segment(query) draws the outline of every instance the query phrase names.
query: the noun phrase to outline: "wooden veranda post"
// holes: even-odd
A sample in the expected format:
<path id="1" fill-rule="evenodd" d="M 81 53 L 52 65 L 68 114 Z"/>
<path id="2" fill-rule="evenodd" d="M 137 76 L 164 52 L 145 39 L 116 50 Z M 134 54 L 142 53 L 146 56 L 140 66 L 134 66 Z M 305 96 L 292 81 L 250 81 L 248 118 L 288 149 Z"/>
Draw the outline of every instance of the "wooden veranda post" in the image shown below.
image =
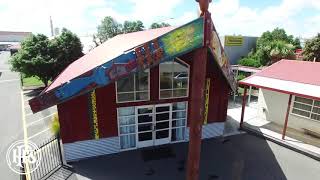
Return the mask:
<path id="1" fill-rule="evenodd" d="M 292 99 L 292 94 L 290 94 L 288 102 L 287 110 L 286 114 L 285 121 L 283 129 L 282 137 L 283 141 L 285 138 L 287 127 L 288 122 L 288 118 L 290 110 L 290 107 Z"/>
<path id="2" fill-rule="evenodd" d="M 193 83 L 191 89 L 190 118 L 189 146 L 186 179 L 189 180 L 198 180 L 199 178 L 200 155 L 201 151 L 201 144 L 202 126 L 204 118 L 205 100 L 205 84 L 206 76 L 207 54 L 207 47 L 209 40 L 210 36 L 208 36 L 209 29 L 208 22 L 211 26 L 211 21 L 210 14 L 208 11 L 208 7 L 211 0 L 195 0 L 200 3 L 201 14 L 204 18 L 204 47 L 196 50 L 193 54 L 193 65 L 192 77 L 191 79 Z M 206 19 L 210 18 L 210 20 Z"/>
<path id="3" fill-rule="evenodd" d="M 244 117 L 246 102 L 247 90 L 247 86 L 244 87 L 244 92 L 242 102 L 242 106 L 241 117 L 240 124 L 240 128 L 243 128 Z"/>

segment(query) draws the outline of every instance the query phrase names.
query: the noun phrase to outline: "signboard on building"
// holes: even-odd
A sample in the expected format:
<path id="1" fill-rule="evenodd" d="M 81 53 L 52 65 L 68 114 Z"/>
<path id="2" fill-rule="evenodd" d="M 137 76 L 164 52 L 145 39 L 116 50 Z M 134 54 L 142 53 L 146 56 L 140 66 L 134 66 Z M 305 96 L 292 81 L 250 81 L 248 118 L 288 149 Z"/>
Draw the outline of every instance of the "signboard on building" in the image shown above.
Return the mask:
<path id="1" fill-rule="evenodd" d="M 244 38 L 241 36 L 225 36 L 225 46 L 242 46 L 244 41 Z"/>

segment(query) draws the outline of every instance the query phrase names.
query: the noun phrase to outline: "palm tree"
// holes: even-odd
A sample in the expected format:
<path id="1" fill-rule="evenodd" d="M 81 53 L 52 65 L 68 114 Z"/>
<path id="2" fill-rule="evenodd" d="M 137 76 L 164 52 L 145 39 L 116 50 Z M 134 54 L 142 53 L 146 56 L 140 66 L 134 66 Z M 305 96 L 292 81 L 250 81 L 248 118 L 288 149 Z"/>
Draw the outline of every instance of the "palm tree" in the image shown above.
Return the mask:
<path id="1" fill-rule="evenodd" d="M 274 63 L 282 59 L 295 59 L 294 47 L 295 46 L 291 44 L 284 41 L 278 40 L 279 41 L 274 41 L 270 43 L 270 47 L 265 47 L 267 48 L 271 51 L 268 52 L 270 52 L 269 54 L 271 61 L 271 63 Z"/>

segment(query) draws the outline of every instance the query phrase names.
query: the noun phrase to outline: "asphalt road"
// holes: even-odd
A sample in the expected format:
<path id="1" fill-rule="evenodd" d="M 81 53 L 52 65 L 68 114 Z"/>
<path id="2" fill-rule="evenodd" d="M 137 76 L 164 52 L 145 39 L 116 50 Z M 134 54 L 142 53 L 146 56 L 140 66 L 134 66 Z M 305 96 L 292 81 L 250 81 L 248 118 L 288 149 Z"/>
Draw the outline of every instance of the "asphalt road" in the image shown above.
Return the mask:
<path id="1" fill-rule="evenodd" d="M 6 162 L 6 153 L 8 148 L 11 144 L 17 140 L 23 140 L 22 114 L 22 110 L 21 106 L 22 102 L 21 98 L 20 79 L 18 73 L 11 72 L 7 61 L 9 57 L 9 52 L 0 52 L 0 74 L 1 72 L 0 81 L 0 171 L 1 179 L 5 177 L 6 180 L 15 180 L 19 178 L 19 176 L 10 170 Z"/>
<path id="2" fill-rule="evenodd" d="M 320 180 L 320 162 L 303 155 L 274 143 L 249 134 L 241 134 L 228 137 L 223 140 L 219 139 L 214 139 L 204 140 L 202 144 L 200 167 L 200 180 Z M 170 150 L 161 153 L 155 148 L 142 149 L 124 152 L 117 154 L 98 157 L 71 163 L 76 172 L 71 179 L 86 180 L 92 179 L 95 180 L 128 180 L 126 179 L 135 180 L 149 179 L 156 180 L 184 180 L 186 172 L 186 165 L 188 149 L 188 143 L 181 143 L 177 144 L 172 144 L 168 146 L 161 146 Z M 153 154 L 147 153 L 147 157 L 145 153 L 151 149 L 154 153 Z M 170 153 L 166 155 L 166 152 Z"/>
<path id="3" fill-rule="evenodd" d="M 24 140 L 24 133 L 23 122 L 25 122 L 26 127 L 25 134 L 28 140 L 40 146 L 53 136 L 53 134 L 50 129 L 52 116 L 56 113 L 56 106 L 40 112 L 33 114 L 28 104 L 28 100 L 38 94 L 34 90 L 22 91 L 20 83 L 20 77 L 19 73 L 9 71 L 11 66 L 7 63 L 11 53 L 2 51 L 0 55 L 0 128 L 0 171 L 1 179 L 5 178 L 7 180 L 16 180 L 20 178 L 18 175 L 10 170 L 6 162 L 6 154 L 7 150 L 12 143 L 18 140 Z"/>

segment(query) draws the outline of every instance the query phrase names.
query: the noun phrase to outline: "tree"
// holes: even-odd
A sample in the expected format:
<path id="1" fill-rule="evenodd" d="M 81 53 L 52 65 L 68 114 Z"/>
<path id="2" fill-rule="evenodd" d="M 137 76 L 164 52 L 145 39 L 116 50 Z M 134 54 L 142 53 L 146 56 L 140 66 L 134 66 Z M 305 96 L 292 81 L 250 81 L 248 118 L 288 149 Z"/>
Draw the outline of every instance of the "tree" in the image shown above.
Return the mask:
<path id="1" fill-rule="evenodd" d="M 125 21 L 123 25 L 122 32 L 125 33 L 129 33 L 133 32 L 142 31 L 144 30 L 144 26 L 142 22 L 139 20 L 137 21 Z"/>
<path id="2" fill-rule="evenodd" d="M 10 61 L 12 66 L 12 70 L 22 73 L 25 77 L 29 77 L 34 76 L 38 77 L 45 85 L 47 87 L 50 80 L 52 80 L 60 73 L 70 64 L 77 59 L 83 55 L 82 50 L 82 46 L 80 40 L 77 36 L 67 29 L 63 29 L 61 34 L 50 41 L 45 35 L 40 34 L 36 35 L 32 35 L 26 39 L 21 43 L 21 49 L 12 57 Z"/>
<path id="3" fill-rule="evenodd" d="M 56 62 L 54 63 L 54 67 L 55 69 L 53 79 L 59 74 L 69 65 L 76 60 L 83 56 L 83 51 L 82 53 L 83 48 L 80 40 L 77 36 L 77 35 L 65 28 L 63 28 L 60 35 L 53 39 L 51 43 L 52 43 L 52 51 L 55 51 L 55 56 L 52 58 L 56 58 Z"/>
<path id="4" fill-rule="evenodd" d="M 276 62 L 282 59 L 295 59 L 295 55 L 294 50 L 295 50 L 294 45 L 291 44 L 284 41 L 278 40 L 279 41 L 274 41 L 270 43 L 270 52 L 269 56 L 271 59 L 271 63 Z"/>
<path id="5" fill-rule="evenodd" d="M 165 27 L 167 27 L 171 25 L 167 23 L 162 22 L 164 23 L 152 23 L 150 27 L 150 29 L 155 29 Z"/>
<path id="6" fill-rule="evenodd" d="M 100 25 L 98 26 L 97 31 L 98 29 L 97 36 L 97 37 L 100 41 L 100 43 L 102 43 L 111 38 L 117 35 L 122 33 L 122 25 L 115 21 L 112 17 L 108 16 L 102 20 Z"/>
<path id="7" fill-rule="evenodd" d="M 12 70 L 20 72 L 26 77 L 37 76 L 47 87 L 49 80 L 51 80 L 54 73 L 54 68 L 52 68 L 55 62 L 55 59 L 51 57 L 55 54 L 54 53 L 51 47 L 52 47 L 49 40 L 46 36 L 42 34 L 32 35 L 24 40 L 21 44 L 21 48 L 18 52 L 14 54 L 10 61 L 12 65 Z"/>
<path id="8" fill-rule="evenodd" d="M 283 58 L 290 58 L 290 59 L 294 58 L 293 54 L 295 49 L 301 48 L 300 41 L 298 38 L 295 38 L 291 35 L 287 35 L 284 29 L 277 28 L 272 31 L 273 32 L 268 31 L 264 32 L 260 38 L 258 38 L 256 48 L 252 53 L 253 54 L 255 59 L 260 62 L 261 65 L 268 65 L 274 62 Z"/>
<path id="9" fill-rule="evenodd" d="M 305 46 L 303 50 L 303 54 L 304 60 L 311 61 L 313 61 L 315 58 L 317 62 L 320 62 L 320 33 L 318 33 L 316 37 L 315 37 L 310 40 L 306 41 L 306 42 Z"/>

